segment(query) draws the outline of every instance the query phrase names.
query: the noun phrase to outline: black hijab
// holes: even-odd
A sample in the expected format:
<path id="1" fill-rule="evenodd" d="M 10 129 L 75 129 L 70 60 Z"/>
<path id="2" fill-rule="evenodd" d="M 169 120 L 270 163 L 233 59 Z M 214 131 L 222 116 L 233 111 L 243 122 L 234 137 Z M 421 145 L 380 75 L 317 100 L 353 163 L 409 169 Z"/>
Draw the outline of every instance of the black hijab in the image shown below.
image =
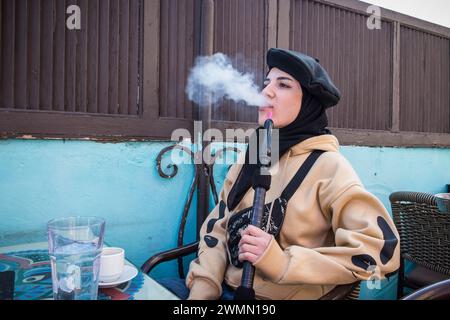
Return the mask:
<path id="1" fill-rule="evenodd" d="M 279 159 L 293 146 L 311 137 L 332 133 L 326 127 L 328 123 L 326 112 L 326 108 L 335 105 L 340 98 L 340 94 L 329 78 L 325 71 L 319 64 L 318 60 L 299 53 L 280 49 L 270 49 L 267 56 L 269 68 L 276 67 L 285 72 L 293 76 L 301 85 L 303 93 L 300 111 L 295 120 L 288 125 L 279 129 Z M 258 156 L 256 164 L 251 164 L 249 160 L 249 154 L 250 148 L 247 148 L 244 164 L 228 196 L 227 202 L 227 206 L 230 211 L 234 209 L 252 186 L 253 177 L 260 165 Z M 258 127 L 255 132 L 258 149 L 259 149 L 259 131 L 264 128 Z M 321 80 L 322 84 L 318 82 L 313 80 Z"/>
<path id="2" fill-rule="evenodd" d="M 324 107 L 310 94 L 307 91 L 303 91 L 302 103 L 300 111 L 295 120 L 285 127 L 279 129 L 279 159 L 293 146 L 309 138 L 320 135 L 332 133 L 326 127 L 328 122 Z M 250 164 L 249 158 L 249 152 L 250 148 L 247 148 L 244 164 L 239 175 L 230 192 L 227 201 L 228 210 L 233 210 L 246 194 L 247 190 L 251 188 L 253 176 L 260 166 L 259 157 L 257 164 Z M 255 132 L 257 144 L 259 149 L 259 130 L 264 128 L 258 127 Z"/>

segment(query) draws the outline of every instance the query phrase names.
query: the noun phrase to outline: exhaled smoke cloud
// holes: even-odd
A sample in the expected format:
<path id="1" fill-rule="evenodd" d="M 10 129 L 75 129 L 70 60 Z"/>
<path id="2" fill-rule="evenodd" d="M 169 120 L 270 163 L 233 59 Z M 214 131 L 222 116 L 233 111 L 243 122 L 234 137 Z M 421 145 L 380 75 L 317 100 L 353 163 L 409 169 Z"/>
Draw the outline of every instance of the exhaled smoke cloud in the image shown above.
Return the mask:
<path id="1" fill-rule="evenodd" d="M 242 101 L 249 105 L 258 106 L 263 106 L 267 105 L 267 101 L 262 94 L 260 94 L 259 90 L 253 79 L 253 75 L 249 74 L 241 74 L 238 70 L 234 69 L 229 58 L 225 55 L 221 53 L 217 53 L 211 56 L 198 57 L 194 66 L 191 70 L 187 83 L 186 92 L 190 100 L 200 105 L 205 105 L 210 98 L 211 103 L 215 103 L 219 100 L 224 97 L 238 102 Z"/>

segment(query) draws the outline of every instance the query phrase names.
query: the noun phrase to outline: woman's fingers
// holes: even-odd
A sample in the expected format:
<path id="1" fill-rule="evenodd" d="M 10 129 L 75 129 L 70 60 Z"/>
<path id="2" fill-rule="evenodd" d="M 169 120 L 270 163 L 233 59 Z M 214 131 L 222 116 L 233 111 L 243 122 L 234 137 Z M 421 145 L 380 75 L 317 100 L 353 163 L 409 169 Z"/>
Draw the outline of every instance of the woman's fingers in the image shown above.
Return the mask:
<path id="1" fill-rule="evenodd" d="M 272 237 L 271 235 L 257 227 L 250 225 L 241 233 L 241 239 L 239 243 L 239 260 L 246 260 L 252 263 L 256 262 L 259 258 L 265 251 L 269 244 Z"/>
<path id="2" fill-rule="evenodd" d="M 246 234 L 254 236 L 260 236 L 266 233 L 261 229 L 253 225 L 247 225 L 249 226 L 245 229 L 244 230 L 241 235 L 246 235 Z"/>
<path id="3" fill-rule="evenodd" d="M 239 245 L 240 246 L 244 244 L 248 244 L 256 246 L 262 244 L 263 240 L 261 238 L 253 236 L 247 235 L 243 235 L 240 240 Z"/>
<path id="4" fill-rule="evenodd" d="M 241 261 L 248 261 L 253 264 L 254 263 L 256 262 L 258 258 L 259 257 L 254 254 L 249 252 L 239 253 L 238 259 Z"/>
<path id="5" fill-rule="evenodd" d="M 242 253 L 247 252 L 258 256 L 262 254 L 263 253 L 263 249 L 260 247 L 252 245 L 246 244 L 244 244 L 240 246 L 240 248 L 239 252 Z"/>
<path id="6" fill-rule="evenodd" d="M 249 225 L 241 234 L 241 239 L 239 243 L 239 245 L 246 243 L 247 243 L 258 246 L 260 245 L 264 246 L 264 249 L 268 245 L 270 241 L 272 236 L 268 233 L 252 225 Z"/>

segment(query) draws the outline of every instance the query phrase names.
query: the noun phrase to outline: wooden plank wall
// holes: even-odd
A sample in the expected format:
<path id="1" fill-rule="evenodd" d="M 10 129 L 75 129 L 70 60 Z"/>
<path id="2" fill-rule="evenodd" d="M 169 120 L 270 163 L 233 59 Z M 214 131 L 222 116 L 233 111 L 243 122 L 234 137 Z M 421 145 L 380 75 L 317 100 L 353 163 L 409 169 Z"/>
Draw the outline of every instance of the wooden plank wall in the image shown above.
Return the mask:
<path id="1" fill-rule="evenodd" d="M 328 111 L 330 127 L 385 130 L 390 128 L 390 111 L 392 96 L 392 26 L 387 21 L 382 21 L 380 29 L 369 30 L 366 25 L 367 17 L 362 14 L 312 1 L 297 0 L 292 2 L 291 17 L 290 48 L 318 58 L 342 93 L 342 98 L 338 105 Z"/>
<path id="2" fill-rule="evenodd" d="M 0 0 L 1 14 L 0 109 L 20 109 L 38 111 L 53 111 L 116 115 L 139 115 L 138 81 L 141 13 L 142 0 L 78 0 L 74 1 L 58 0 Z M 69 30 L 66 26 L 66 20 L 69 16 L 65 11 L 70 4 L 77 4 L 81 10 L 81 30 Z"/>
<path id="3" fill-rule="evenodd" d="M 18 112 L 24 112 L 24 119 L 31 121 L 34 114 L 40 114 L 39 123 L 48 123 L 41 115 L 47 115 L 50 120 L 55 113 L 65 117 L 57 126 L 58 135 L 76 116 L 85 114 L 92 117 L 108 115 L 113 120 L 124 116 L 142 119 L 146 113 L 155 124 L 150 131 L 133 131 L 135 135 L 163 137 L 155 122 L 164 123 L 165 132 L 178 128 L 181 122 L 187 125 L 200 118 L 198 108 L 186 98 L 185 89 L 188 73 L 200 51 L 201 41 L 201 0 L 0 0 L 0 113 L 4 111 L 5 119 L 18 119 Z M 265 54 L 268 47 L 277 46 L 303 52 L 318 58 L 328 71 L 343 95 L 338 107 L 328 110 L 329 126 L 341 129 L 377 131 L 382 134 L 401 133 L 422 133 L 425 145 L 428 133 L 438 134 L 450 134 L 450 29 L 392 12 L 384 11 L 380 29 L 369 30 L 366 23 L 369 16 L 365 11 L 367 4 L 351 0 L 216 0 L 214 11 L 214 52 L 226 53 L 240 72 L 253 72 L 257 84 L 261 86 L 266 69 Z M 254 126 L 257 118 L 256 108 L 243 108 L 242 104 L 223 100 L 212 107 L 211 119 L 216 126 L 225 128 Z M 66 26 L 66 7 L 76 3 L 81 9 L 81 30 L 68 30 Z M 152 23 L 143 20 L 143 11 L 151 12 L 157 24 L 151 26 L 153 42 L 159 40 L 154 53 L 147 42 L 147 53 L 143 49 L 143 30 Z M 155 73 L 151 102 L 143 106 L 141 80 Z M 127 128 L 112 122 L 107 132 L 128 132 Z M 47 133 L 48 124 L 41 129 L 33 124 L 33 132 Z M 143 67 L 143 54 L 151 55 L 152 59 Z M 8 132 L 12 132 L 14 127 L 8 123 Z M 435 136 L 440 141 L 447 141 L 445 137 Z M 23 134 L 25 125 L 19 124 Z"/>
<path id="4" fill-rule="evenodd" d="M 401 49 L 400 68 L 401 72 L 400 79 L 400 129 L 403 131 L 413 131 L 443 133 L 450 133 L 450 67 L 449 63 L 450 49 L 450 40 L 445 38 L 411 28 L 405 27 L 401 27 Z"/>

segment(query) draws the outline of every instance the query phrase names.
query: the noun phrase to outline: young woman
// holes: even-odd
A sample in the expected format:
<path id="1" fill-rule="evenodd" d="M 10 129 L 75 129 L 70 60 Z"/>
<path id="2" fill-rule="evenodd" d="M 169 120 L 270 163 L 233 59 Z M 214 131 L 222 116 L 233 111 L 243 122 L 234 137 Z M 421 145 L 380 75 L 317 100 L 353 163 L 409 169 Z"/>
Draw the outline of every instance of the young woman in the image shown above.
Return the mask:
<path id="1" fill-rule="evenodd" d="M 266 195 L 265 214 L 262 227 L 242 225 L 242 216 L 252 208 L 254 193 L 251 182 L 258 165 L 248 163 L 249 147 L 246 154 L 246 163 L 232 166 L 227 175 L 220 196 L 220 202 L 210 214 L 201 229 L 198 258 L 191 262 L 189 272 L 185 281 L 178 290 L 168 283 L 162 283 L 183 298 L 196 299 L 207 299 L 232 298 L 234 289 L 240 286 L 243 260 L 251 262 L 256 268 L 254 284 L 257 299 L 317 299 L 329 292 L 337 285 L 351 283 L 359 280 L 382 279 L 399 268 L 399 236 L 390 215 L 379 200 L 365 189 L 349 162 L 339 152 L 339 142 L 327 128 L 326 108 L 336 105 L 340 98 L 340 93 L 317 60 L 301 53 L 278 49 L 270 49 L 267 54 L 268 71 L 263 92 L 269 104 L 259 110 L 259 126 L 263 124 L 270 114 L 275 127 L 279 129 L 279 160 L 277 171 L 273 163 L 271 186 Z M 309 162 L 310 167 L 303 180 L 300 173 L 302 165 Z"/>

